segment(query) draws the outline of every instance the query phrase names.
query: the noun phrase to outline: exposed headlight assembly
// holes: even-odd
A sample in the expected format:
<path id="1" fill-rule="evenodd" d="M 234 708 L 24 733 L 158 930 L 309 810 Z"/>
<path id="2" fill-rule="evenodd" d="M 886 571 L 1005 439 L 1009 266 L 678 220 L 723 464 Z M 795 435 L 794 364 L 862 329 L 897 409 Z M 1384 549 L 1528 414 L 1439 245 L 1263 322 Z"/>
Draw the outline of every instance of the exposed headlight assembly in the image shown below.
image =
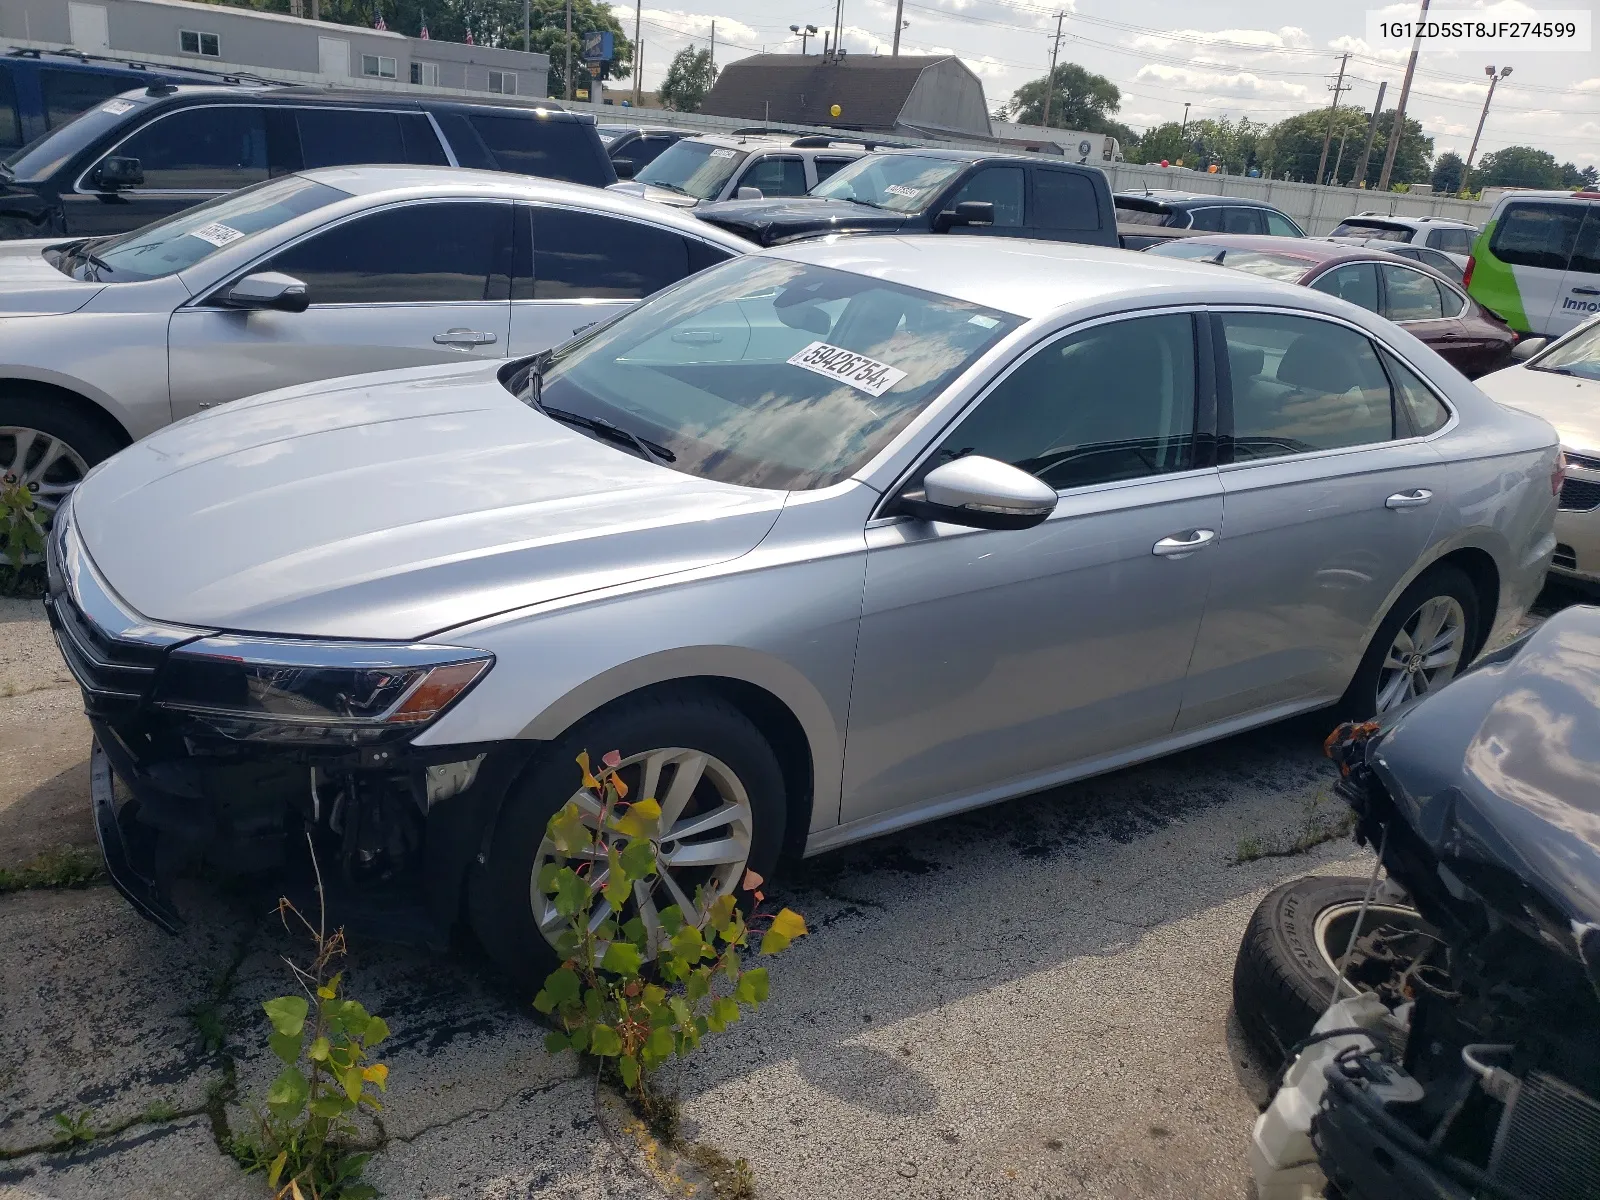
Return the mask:
<path id="1" fill-rule="evenodd" d="M 301 641 L 222 634 L 198 639 L 172 650 L 162 668 L 153 699 L 160 708 L 189 714 L 217 733 L 238 740 L 360 745 L 408 736 L 436 718 L 489 670 L 495 659 L 485 651 L 439 645 Z"/>

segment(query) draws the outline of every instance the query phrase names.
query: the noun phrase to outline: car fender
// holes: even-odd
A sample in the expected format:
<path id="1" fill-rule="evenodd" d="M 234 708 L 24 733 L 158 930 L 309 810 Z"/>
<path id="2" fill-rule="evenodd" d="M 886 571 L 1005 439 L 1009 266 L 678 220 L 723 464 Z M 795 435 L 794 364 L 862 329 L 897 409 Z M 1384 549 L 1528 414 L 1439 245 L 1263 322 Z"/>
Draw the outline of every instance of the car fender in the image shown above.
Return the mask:
<path id="1" fill-rule="evenodd" d="M 136 417 L 130 410 L 102 388 L 77 376 L 29 364 L 0 364 L 0 389 L 15 382 L 41 383 L 73 393 L 101 410 L 120 427 L 131 441 L 165 423 Z"/>

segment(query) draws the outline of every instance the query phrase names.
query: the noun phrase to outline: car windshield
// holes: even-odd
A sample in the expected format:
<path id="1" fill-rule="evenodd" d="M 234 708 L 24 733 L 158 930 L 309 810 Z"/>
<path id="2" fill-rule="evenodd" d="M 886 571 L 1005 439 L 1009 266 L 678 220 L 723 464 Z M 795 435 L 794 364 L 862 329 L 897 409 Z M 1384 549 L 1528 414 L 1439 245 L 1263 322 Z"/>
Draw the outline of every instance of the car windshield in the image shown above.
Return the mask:
<path id="1" fill-rule="evenodd" d="M 276 227 L 296 217 L 348 197 L 346 192 L 293 174 L 267 181 L 181 212 L 169 218 L 116 237 L 76 243 L 56 251 L 55 266 L 74 277 L 99 282 L 133 282 L 169 275 L 186 269 L 240 238 Z"/>
<path id="2" fill-rule="evenodd" d="M 1593 381 L 1600 381 L 1600 321 L 1594 321 L 1577 334 L 1539 355 L 1527 364 L 1532 369 L 1555 372 Z"/>
<path id="3" fill-rule="evenodd" d="M 1288 282 L 1298 282 L 1314 264 L 1314 260 L 1290 254 L 1229 247 L 1186 239 L 1163 243 L 1145 250 L 1147 254 L 1213 263 L 1267 278 Z"/>
<path id="4" fill-rule="evenodd" d="M 629 131 L 627 126 L 619 126 L 597 125 L 597 132 L 603 144 L 608 146 Z"/>
<path id="5" fill-rule="evenodd" d="M 874 455 L 976 358 L 1020 323 L 1020 318 L 967 302 L 848 272 L 753 255 L 702 272 L 557 350 L 543 371 L 510 376 L 510 386 L 554 418 L 616 434 L 685 472 L 726 483 L 770 489 L 813 489 L 842 481 Z"/>
<path id="6" fill-rule="evenodd" d="M 715 198 L 749 154 L 745 151 L 691 139 L 677 141 L 634 176 L 635 182 L 663 188 L 702 200 Z"/>
<path id="7" fill-rule="evenodd" d="M 961 172 L 967 164 L 963 161 L 910 154 L 869 155 L 846 166 L 810 191 L 811 196 L 853 201 L 899 213 L 909 214 L 920 212 L 934 200 L 948 182 Z"/>
<path id="8" fill-rule="evenodd" d="M 50 177 L 72 158 L 107 132 L 133 119 L 128 115 L 147 103 L 140 94 L 110 98 L 88 110 L 66 124 L 43 134 L 4 159 L 2 175 L 20 182 L 33 182 Z"/>
<path id="9" fill-rule="evenodd" d="M 1397 227 L 1381 224 L 1347 220 L 1339 224 L 1328 237 L 1354 237 L 1399 242 L 1406 242 L 1410 240 L 1412 231 L 1406 227 Z"/>

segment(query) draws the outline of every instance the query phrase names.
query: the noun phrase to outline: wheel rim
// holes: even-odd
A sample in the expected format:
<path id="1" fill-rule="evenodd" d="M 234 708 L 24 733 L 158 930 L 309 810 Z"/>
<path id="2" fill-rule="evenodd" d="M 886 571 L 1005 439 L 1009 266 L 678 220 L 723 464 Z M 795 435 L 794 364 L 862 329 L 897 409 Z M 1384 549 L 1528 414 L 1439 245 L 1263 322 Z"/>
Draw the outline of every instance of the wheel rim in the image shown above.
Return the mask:
<path id="1" fill-rule="evenodd" d="M 649 935 L 648 950 L 653 956 L 660 936 L 659 910 L 676 903 L 688 921 L 703 926 L 711 902 L 737 888 L 747 868 L 753 837 L 754 815 L 746 789 L 732 769 L 712 755 L 684 747 L 665 747 L 625 757 L 616 769 L 628 787 L 629 797 L 657 799 L 661 807 L 660 871 L 649 883 L 635 881 L 632 898 L 618 915 L 603 895 L 595 898 L 588 923 L 592 931 L 612 915 L 640 917 Z M 560 857 L 547 836 L 538 847 L 530 879 L 530 906 L 541 933 L 552 946 L 565 925 L 551 897 L 539 891 L 537 880 L 544 866 Z M 600 808 L 590 791 L 581 788 L 571 796 L 591 830 L 597 826 Z M 605 848 L 614 838 L 603 833 L 589 885 L 596 893 L 606 883 Z"/>
<path id="2" fill-rule="evenodd" d="M 58 508 L 89 469 L 83 457 L 61 438 L 30 427 L 0 425 L 0 476 L 13 475 L 32 492 L 40 510 L 41 524 L 48 528 Z"/>
<path id="3" fill-rule="evenodd" d="M 1438 689 L 1453 678 L 1461 662 L 1466 640 L 1466 618 L 1461 604 L 1452 596 L 1435 596 L 1423 602 L 1402 625 L 1387 652 L 1380 670 L 1376 696 L 1376 711 L 1382 713 L 1419 696 Z"/>

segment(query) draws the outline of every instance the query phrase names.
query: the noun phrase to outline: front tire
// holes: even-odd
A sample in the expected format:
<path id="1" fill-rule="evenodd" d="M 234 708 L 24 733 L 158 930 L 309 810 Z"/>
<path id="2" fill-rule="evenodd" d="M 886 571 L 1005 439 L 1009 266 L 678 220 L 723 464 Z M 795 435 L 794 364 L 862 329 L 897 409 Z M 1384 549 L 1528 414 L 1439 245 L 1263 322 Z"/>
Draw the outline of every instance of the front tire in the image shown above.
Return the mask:
<path id="1" fill-rule="evenodd" d="M 548 819 L 581 789 L 577 755 L 586 750 L 593 761 L 616 749 L 632 799 L 655 795 L 663 807 L 662 855 L 669 863 L 647 901 L 659 906 L 693 900 L 699 888 L 724 894 L 736 888 L 746 868 L 766 877 L 774 869 L 783 843 L 787 803 L 781 769 L 770 746 L 755 725 L 728 702 L 708 692 L 687 689 L 623 701 L 588 718 L 554 741 L 513 787 L 501 811 L 486 862 L 476 867 L 469 881 L 468 907 L 471 924 L 486 953 L 520 990 L 531 994 L 559 964 L 552 945 L 554 915 L 534 880 L 552 851 L 545 836 Z"/>
<path id="2" fill-rule="evenodd" d="M 102 425 L 65 403 L 27 391 L 0 392 L 0 477 L 12 475 L 33 491 L 42 525 L 48 528 L 59 506 L 93 466 L 121 449 L 123 444 Z"/>
<path id="3" fill-rule="evenodd" d="M 1436 691 L 1464 670 L 1479 647 L 1479 599 L 1472 581 L 1459 567 L 1444 562 L 1427 570 L 1404 591 L 1380 625 L 1338 707 L 1341 717 L 1361 721 L 1392 710 L 1412 699 Z"/>

